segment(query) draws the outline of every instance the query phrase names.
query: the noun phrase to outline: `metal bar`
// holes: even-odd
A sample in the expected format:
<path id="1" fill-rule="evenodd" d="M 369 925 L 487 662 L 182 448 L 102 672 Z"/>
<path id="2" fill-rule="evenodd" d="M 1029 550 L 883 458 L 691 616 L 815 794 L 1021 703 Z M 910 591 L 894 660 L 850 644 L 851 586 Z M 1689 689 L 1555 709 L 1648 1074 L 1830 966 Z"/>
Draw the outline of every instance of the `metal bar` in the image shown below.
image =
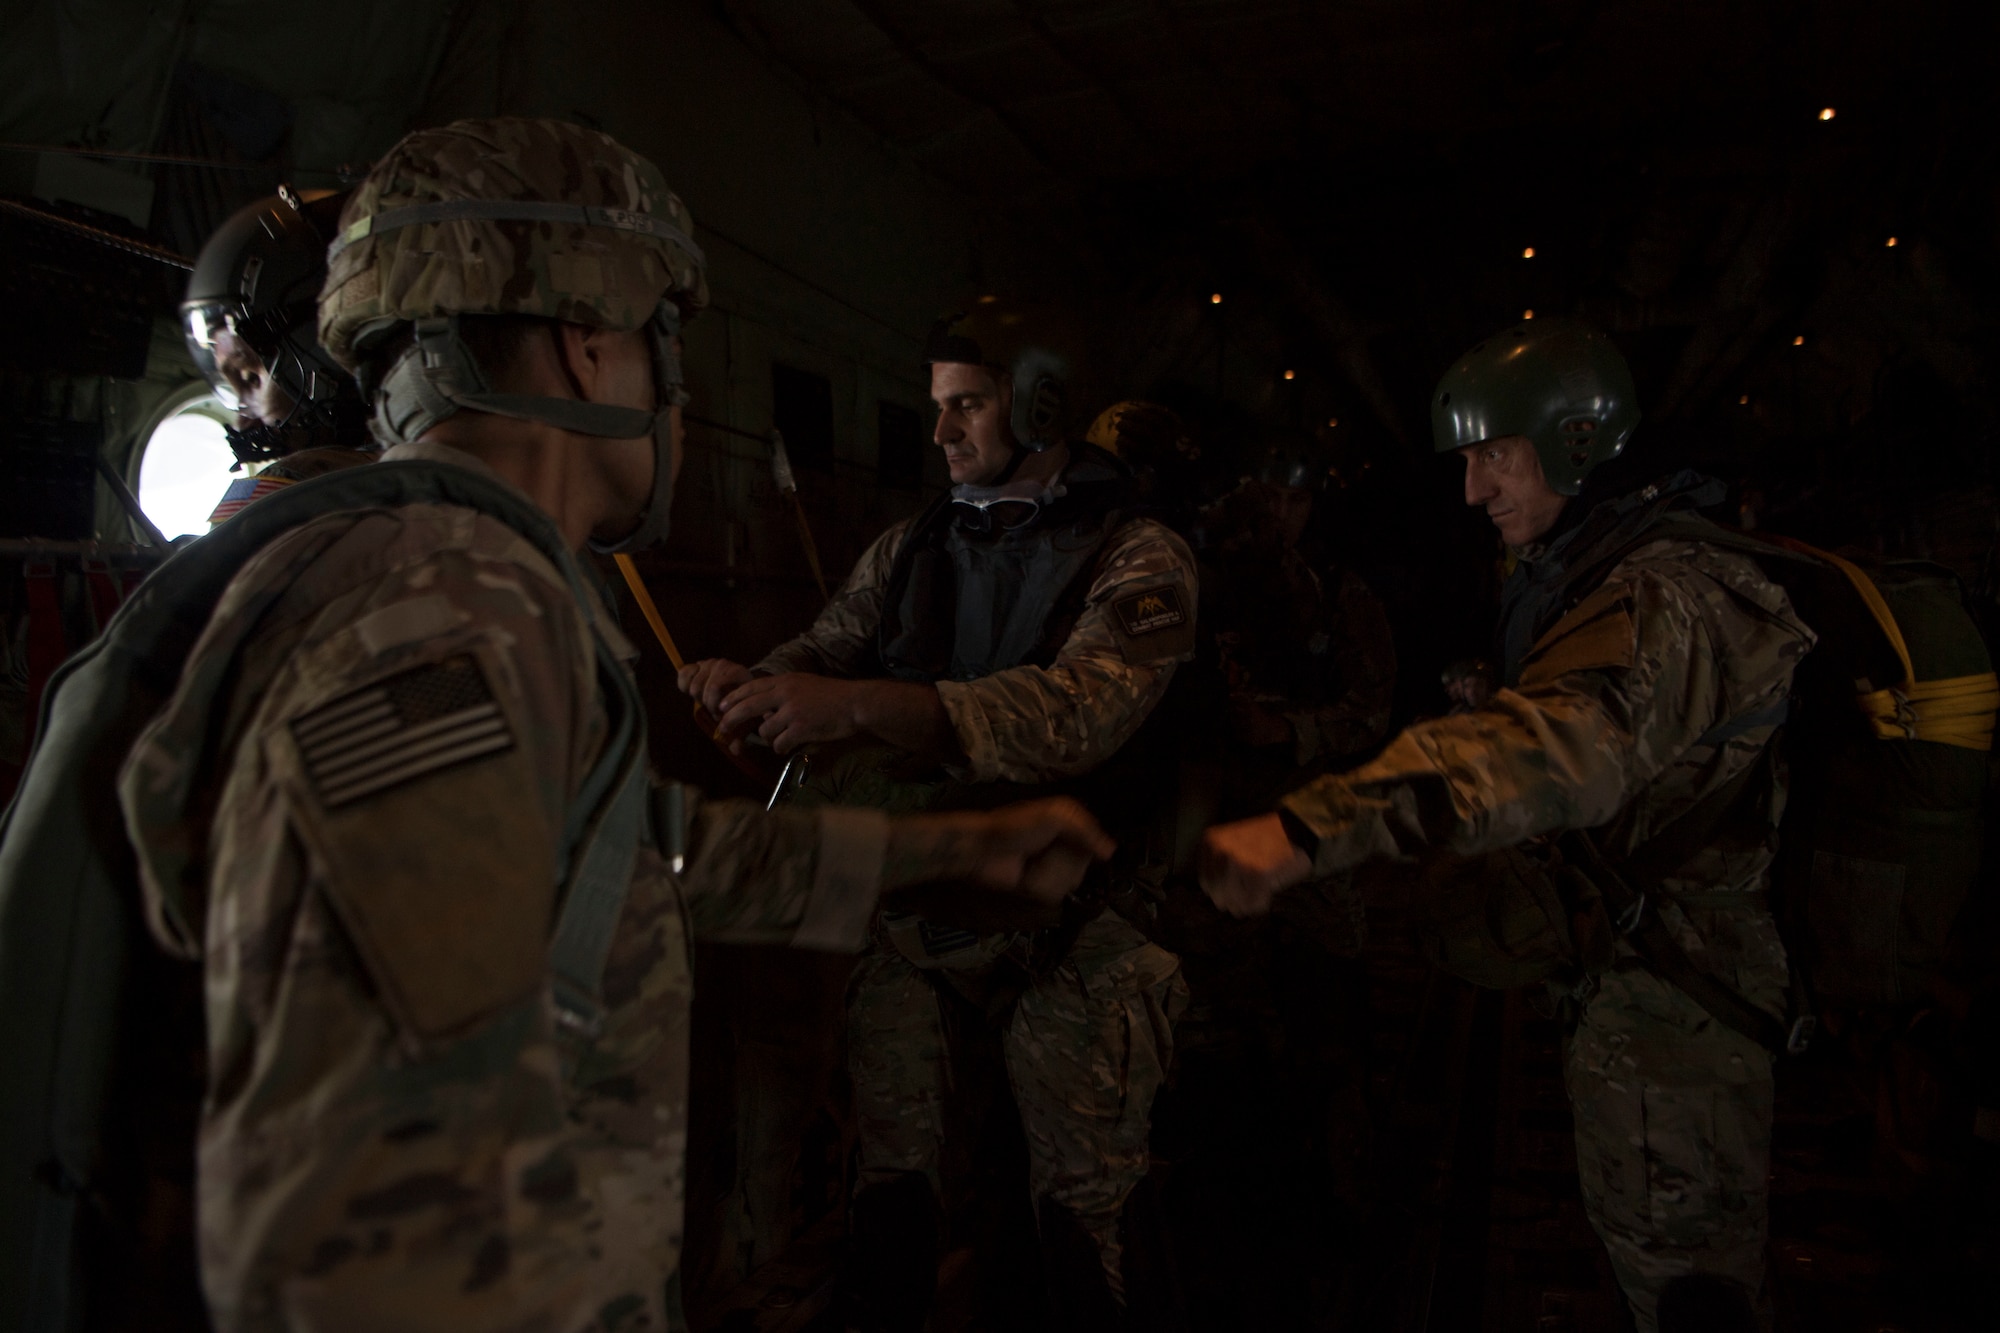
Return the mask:
<path id="1" fill-rule="evenodd" d="M 117 470 L 101 452 L 93 457 L 98 471 L 132 521 L 157 549 L 166 550 L 169 544 L 163 533 L 144 512 L 137 498 Z"/>
<path id="2" fill-rule="evenodd" d="M 168 250 L 11 200 L 0 199 L 0 209 L 70 231 L 110 247 L 190 272 L 194 269 L 194 261 L 190 258 Z"/>
<path id="3" fill-rule="evenodd" d="M 0 151 L 43 152 L 110 160 L 231 170 L 275 173 L 276 168 L 257 162 L 237 162 L 180 155 L 92 149 L 71 146 L 14 142 L 0 142 Z"/>

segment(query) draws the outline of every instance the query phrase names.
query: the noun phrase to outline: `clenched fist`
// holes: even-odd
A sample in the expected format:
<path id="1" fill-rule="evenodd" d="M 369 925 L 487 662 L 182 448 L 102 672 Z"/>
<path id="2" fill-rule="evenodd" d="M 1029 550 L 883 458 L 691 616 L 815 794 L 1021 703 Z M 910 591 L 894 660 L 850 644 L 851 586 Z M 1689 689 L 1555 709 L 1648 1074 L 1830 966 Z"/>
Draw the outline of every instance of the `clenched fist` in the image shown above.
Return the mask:
<path id="1" fill-rule="evenodd" d="M 1116 846 L 1084 807 L 1070 798 L 1051 798 L 1014 804 L 996 811 L 911 816 L 892 820 L 884 883 L 885 890 L 912 890 L 899 895 L 899 906 L 945 920 L 979 918 L 978 926 L 1014 928 L 1050 923 L 1059 918 L 1062 901 L 1079 887 L 1092 864 L 1110 858 Z"/>
<path id="2" fill-rule="evenodd" d="M 1203 889 L 1217 906 L 1232 916 L 1247 917 L 1268 914 L 1275 894 L 1306 879 L 1313 869 L 1309 856 L 1291 841 L 1277 814 L 1269 814 L 1211 827 L 1205 833 L 1200 846 L 1198 872 Z"/>

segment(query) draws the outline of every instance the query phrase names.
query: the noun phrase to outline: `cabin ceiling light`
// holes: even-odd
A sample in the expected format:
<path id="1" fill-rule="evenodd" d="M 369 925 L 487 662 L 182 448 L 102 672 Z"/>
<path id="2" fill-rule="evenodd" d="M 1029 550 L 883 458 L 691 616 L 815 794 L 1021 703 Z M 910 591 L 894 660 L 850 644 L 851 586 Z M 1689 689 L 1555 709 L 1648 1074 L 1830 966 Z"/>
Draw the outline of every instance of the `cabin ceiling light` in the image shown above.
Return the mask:
<path id="1" fill-rule="evenodd" d="M 1531 259 L 1535 257 L 1536 252 L 1533 246 L 1529 246 L 1524 248 L 1522 252 L 1522 258 L 1527 259 Z"/>
<path id="2" fill-rule="evenodd" d="M 1223 298 L 1221 293 L 1217 292 L 1212 294 L 1210 298 L 1211 304 L 1218 305 L 1222 303 Z"/>
<path id="3" fill-rule="evenodd" d="M 1527 309 L 1523 311 L 1522 320 L 1531 320 L 1535 317 L 1535 313 L 1533 309 Z"/>
<path id="4" fill-rule="evenodd" d="M 1288 369 L 1283 372 L 1283 378 L 1288 381 L 1295 379 L 1295 371 Z"/>
<path id="5" fill-rule="evenodd" d="M 1819 113 L 1818 117 L 1822 122 L 1831 120 L 1835 118 L 1836 113 L 1835 109 L 1829 106 L 1822 109 Z"/>
<path id="6" fill-rule="evenodd" d="M 1805 339 L 1803 335 L 1796 335 L 1793 340 L 1793 346 L 1803 346 L 1805 342 Z"/>
<path id="7" fill-rule="evenodd" d="M 1898 242 L 1898 238 L 1892 235 L 1888 237 L 1885 243 L 1887 248 L 1893 248 L 1897 246 Z"/>

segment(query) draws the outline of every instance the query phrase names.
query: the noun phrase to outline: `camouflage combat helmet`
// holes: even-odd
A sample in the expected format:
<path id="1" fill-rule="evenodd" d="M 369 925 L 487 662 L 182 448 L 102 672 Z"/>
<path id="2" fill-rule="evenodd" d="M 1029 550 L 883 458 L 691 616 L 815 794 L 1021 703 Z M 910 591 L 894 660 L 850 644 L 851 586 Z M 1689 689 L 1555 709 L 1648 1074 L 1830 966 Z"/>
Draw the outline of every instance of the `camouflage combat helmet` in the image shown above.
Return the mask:
<path id="1" fill-rule="evenodd" d="M 652 434 L 657 453 L 653 501 L 635 533 L 601 550 L 631 550 L 665 536 L 672 476 L 669 407 L 686 401 L 676 339 L 683 319 L 708 304 L 703 260 L 686 210 L 654 165 L 600 132 L 556 120 L 499 117 L 413 132 L 378 162 L 344 209 L 319 307 L 319 335 L 330 354 L 358 374 L 374 408 L 374 431 L 387 443 L 414 441 L 436 423 L 464 409 L 538 421 L 581 434 L 617 440 Z M 653 346 L 659 404 L 655 412 L 561 398 L 495 394 L 458 328 L 462 315 L 533 315 L 607 330 L 646 330 Z M 369 351 L 406 325 L 415 326 L 412 346 L 387 367 L 371 363 Z"/>
<path id="2" fill-rule="evenodd" d="M 1479 343 L 1443 375 L 1431 399 L 1436 452 L 1442 453 L 1490 439 L 1519 435 L 1532 440 L 1549 485 L 1559 494 L 1576 496 L 1590 471 L 1622 452 L 1640 418 L 1633 379 L 1626 361 L 1606 334 L 1574 320 L 1547 318 L 1517 324 Z"/>
<path id="3" fill-rule="evenodd" d="M 980 365 L 1010 376 L 1013 392 L 1009 423 L 1019 462 L 1020 451 L 1039 453 L 1051 448 L 1062 440 L 1065 402 L 1077 368 L 1075 354 L 1049 314 L 992 296 L 981 296 L 967 311 L 942 318 L 934 325 L 924 351 L 926 364 L 957 363 Z"/>

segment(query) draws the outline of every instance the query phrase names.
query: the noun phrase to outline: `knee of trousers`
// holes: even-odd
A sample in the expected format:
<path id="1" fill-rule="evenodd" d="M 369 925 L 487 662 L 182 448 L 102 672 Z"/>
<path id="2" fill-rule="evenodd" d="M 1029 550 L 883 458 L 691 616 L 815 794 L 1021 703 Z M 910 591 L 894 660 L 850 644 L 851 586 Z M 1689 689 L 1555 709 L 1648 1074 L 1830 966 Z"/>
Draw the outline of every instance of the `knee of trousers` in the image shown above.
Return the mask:
<path id="1" fill-rule="evenodd" d="M 847 1013 L 848 1068 L 853 1090 L 862 1184 L 904 1172 L 922 1172 L 936 1190 L 949 1076 L 947 1040 L 936 994 L 922 974 L 892 949 L 877 948 L 862 956 L 848 994 Z"/>
<path id="2" fill-rule="evenodd" d="M 1767 1214 L 1772 1088 L 1768 1058 L 1755 1043 L 1702 1017 L 1650 1012 L 1646 1004 L 1598 1006 L 1593 1002 L 1571 1042 L 1565 1077 L 1574 1113 L 1580 1184 L 1589 1218 L 1606 1245 L 1622 1286 L 1648 1316 L 1660 1289 L 1674 1277 L 1700 1272 L 1735 1278 L 1754 1291 L 1761 1285 Z"/>
<path id="3" fill-rule="evenodd" d="M 1004 1042 L 1008 1071 L 1029 1149 L 1031 1189 L 1035 1195 L 1059 1201 L 1095 1230 L 1112 1231 L 1127 1195 L 1148 1170 L 1151 1108 L 1172 1061 L 1172 1021 L 1185 1004 L 1186 986 L 1177 969 L 1136 984 L 1115 974 L 1092 976 L 1065 966 L 1034 983 L 1016 1008 Z"/>

